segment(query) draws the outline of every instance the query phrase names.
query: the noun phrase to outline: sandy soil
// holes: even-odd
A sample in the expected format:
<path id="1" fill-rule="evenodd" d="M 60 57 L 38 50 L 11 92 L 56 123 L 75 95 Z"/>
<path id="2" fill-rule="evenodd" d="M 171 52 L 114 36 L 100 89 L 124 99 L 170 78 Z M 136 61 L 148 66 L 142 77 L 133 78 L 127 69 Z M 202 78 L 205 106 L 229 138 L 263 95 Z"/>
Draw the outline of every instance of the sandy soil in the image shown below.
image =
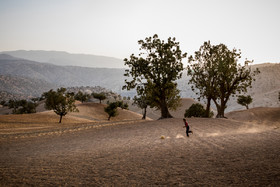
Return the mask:
<path id="1" fill-rule="evenodd" d="M 27 134 L 25 131 L 15 133 L 11 130 L 4 131 L 7 127 L 1 129 L 0 140 L 0 186 L 19 186 L 23 185 L 34 186 L 134 186 L 158 185 L 163 186 L 201 186 L 278 186 L 280 182 L 280 122 L 279 118 L 272 124 L 243 120 L 242 122 L 235 119 L 200 119 L 194 118 L 188 119 L 191 129 L 195 132 L 187 139 L 182 119 L 175 118 L 166 120 L 150 121 L 142 121 L 130 120 L 119 122 L 99 122 L 68 124 L 55 128 L 51 126 L 40 130 L 31 127 Z M 233 113 L 230 118 L 234 118 Z"/>

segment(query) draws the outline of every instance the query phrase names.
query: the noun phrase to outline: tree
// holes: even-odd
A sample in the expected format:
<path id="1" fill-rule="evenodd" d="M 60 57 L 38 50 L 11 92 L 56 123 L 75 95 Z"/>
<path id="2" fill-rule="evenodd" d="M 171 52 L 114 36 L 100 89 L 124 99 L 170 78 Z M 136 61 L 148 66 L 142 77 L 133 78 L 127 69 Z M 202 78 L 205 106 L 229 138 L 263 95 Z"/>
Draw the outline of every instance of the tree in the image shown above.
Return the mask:
<path id="1" fill-rule="evenodd" d="M 169 37 L 167 42 L 158 38 L 156 34 L 152 37 L 147 37 L 144 41 L 139 39 L 138 43 L 140 46 L 140 52 L 139 56 L 131 55 L 130 59 L 124 58 L 125 64 L 131 69 L 126 69 L 126 73 L 124 75 L 129 78 L 125 80 L 126 85 L 122 88 L 128 90 L 133 89 L 146 84 L 149 93 L 153 98 L 152 106 L 156 107 L 157 109 L 161 110 L 161 118 L 168 118 L 172 117 L 169 112 L 169 109 L 175 109 L 179 104 L 180 100 L 179 91 L 177 88 L 176 80 L 181 78 L 183 69 L 182 59 L 186 57 L 186 53 L 182 53 L 180 49 L 179 44 L 175 38 Z"/>
<path id="2" fill-rule="evenodd" d="M 81 101 L 82 103 L 86 101 L 90 98 L 90 95 L 82 92 L 80 90 L 75 96 L 75 100 Z"/>
<path id="3" fill-rule="evenodd" d="M 105 94 L 106 93 L 92 93 L 92 96 L 100 101 L 101 104 L 101 101 L 106 99 L 107 98 Z"/>
<path id="4" fill-rule="evenodd" d="M 78 110 L 75 105 L 75 103 L 74 94 L 68 93 L 66 93 L 66 88 L 60 88 L 55 91 L 51 90 L 49 91 L 44 93 L 43 96 L 44 97 L 46 98 L 45 104 L 45 108 L 49 110 L 53 110 L 56 114 L 60 116 L 59 124 L 62 120 L 62 117 L 66 115 L 69 112 L 78 112 Z"/>
<path id="5" fill-rule="evenodd" d="M 133 100 L 134 100 L 133 104 L 136 105 L 143 110 L 143 115 L 142 119 L 144 119 L 145 121 L 147 112 L 147 108 L 149 105 L 153 105 L 150 103 L 152 103 L 152 99 L 149 95 L 149 93 L 146 86 L 145 85 L 143 86 L 138 86 L 137 88 L 137 92 L 138 98 L 136 95 Z"/>
<path id="6" fill-rule="evenodd" d="M 191 87 L 194 92 L 196 87 L 196 89 L 197 93 L 195 94 L 199 95 L 199 102 L 201 98 L 205 98 L 207 101 L 206 109 L 204 118 L 205 117 L 210 117 L 210 111 L 211 99 L 213 98 L 212 94 L 214 93 L 214 89 L 215 89 L 214 85 L 216 77 L 216 74 L 213 61 L 214 56 L 212 56 L 213 50 L 209 40 L 208 42 L 204 42 L 204 44 L 200 47 L 199 51 L 196 51 L 194 57 L 192 56 L 189 57 L 189 61 L 190 65 L 187 66 L 188 71 L 188 75 L 192 78 L 189 80 L 189 84 L 192 84 Z"/>
<path id="7" fill-rule="evenodd" d="M 194 65 L 189 66 L 189 74 L 192 75 L 191 70 L 198 74 L 202 72 L 202 75 L 194 76 L 195 81 L 191 82 L 199 89 L 201 96 L 214 101 L 217 108 L 218 113 L 216 117 L 220 118 L 224 118 L 224 112 L 226 108 L 226 104 L 231 96 L 237 93 L 246 92 L 248 87 L 251 87 L 251 84 L 254 79 L 253 78 L 259 71 L 258 69 L 253 72 L 251 71 L 251 67 L 248 65 L 251 61 L 246 60 L 243 67 L 237 63 L 241 56 L 241 52 L 234 49 L 232 51 L 228 49 L 226 45 L 222 44 L 212 46 L 210 42 L 205 42 L 200 51 L 194 53 L 200 55 L 204 56 L 200 61 L 195 58 L 189 57 L 189 63 L 194 61 L 201 65 L 193 66 Z M 203 77 L 206 77 L 205 81 L 203 81 Z"/>
<path id="8" fill-rule="evenodd" d="M 111 117 L 114 117 L 118 114 L 117 109 L 117 108 L 119 104 L 118 102 L 112 102 L 111 104 L 110 102 L 108 106 L 104 108 L 104 111 L 109 115 L 108 120 L 109 121 Z"/>
<path id="9" fill-rule="evenodd" d="M 246 96 L 240 95 L 242 96 L 238 96 L 237 103 L 241 105 L 246 107 L 246 109 L 249 109 L 249 104 L 253 103 L 252 102 L 252 99 L 250 95 Z"/>

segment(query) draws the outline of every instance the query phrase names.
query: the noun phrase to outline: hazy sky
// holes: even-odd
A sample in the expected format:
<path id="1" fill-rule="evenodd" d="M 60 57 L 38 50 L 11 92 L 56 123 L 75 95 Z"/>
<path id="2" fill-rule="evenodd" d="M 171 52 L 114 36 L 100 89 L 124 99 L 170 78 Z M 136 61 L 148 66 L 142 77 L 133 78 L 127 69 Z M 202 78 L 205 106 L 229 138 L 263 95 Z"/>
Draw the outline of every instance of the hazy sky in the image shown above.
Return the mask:
<path id="1" fill-rule="evenodd" d="M 117 57 L 122 59 L 128 57 L 133 53 L 138 54 L 139 48 L 137 41 L 153 34 L 158 34 L 160 38 L 165 40 L 169 37 L 175 37 L 180 43 L 181 49 L 190 55 L 200 47 L 204 41 L 210 40 L 212 44 L 225 43 L 230 49 L 234 47 L 242 50 L 242 57 L 252 59 L 257 63 L 268 62 L 280 62 L 280 0 L 275 0 L 0 0 L 0 51 L 13 50 L 52 50 Z"/>

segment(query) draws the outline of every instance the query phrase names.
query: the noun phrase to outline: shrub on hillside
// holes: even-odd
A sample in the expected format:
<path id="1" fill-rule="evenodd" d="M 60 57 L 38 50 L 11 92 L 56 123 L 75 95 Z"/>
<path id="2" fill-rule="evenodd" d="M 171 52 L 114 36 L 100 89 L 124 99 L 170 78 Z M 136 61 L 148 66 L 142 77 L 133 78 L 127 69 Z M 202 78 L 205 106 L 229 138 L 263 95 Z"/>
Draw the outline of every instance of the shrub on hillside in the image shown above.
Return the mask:
<path id="1" fill-rule="evenodd" d="M 29 101 L 23 100 L 9 100 L 8 104 L 9 108 L 13 108 L 13 109 L 12 113 L 15 114 L 21 114 L 36 113 L 36 108 L 38 105 L 37 103 Z"/>
<path id="2" fill-rule="evenodd" d="M 252 99 L 250 95 L 246 96 L 240 95 L 239 97 L 238 95 L 237 103 L 241 105 L 246 107 L 246 109 L 249 109 L 249 104 L 253 103 L 252 102 Z"/>
<path id="3" fill-rule="evenodd" d="M 192 117 L 205 117 L 206 113 L 206 111 L 201 104 L 197 103 L 196 104 L 192 104 L 190 108 L 188 109 L 186 109 L 184 116 L 189 118 Z M 213 117 L 214 113 L 212 112 L 210 112 L 210 116 L 209 116 L 210 118 Z"/>
<path id="4" fill-rule="evenodd" d="M 127 109 L 128 111 L 128 104 L 123 102 L 124 101 L 116 101 L 117 106 L 123 109 Z"/>

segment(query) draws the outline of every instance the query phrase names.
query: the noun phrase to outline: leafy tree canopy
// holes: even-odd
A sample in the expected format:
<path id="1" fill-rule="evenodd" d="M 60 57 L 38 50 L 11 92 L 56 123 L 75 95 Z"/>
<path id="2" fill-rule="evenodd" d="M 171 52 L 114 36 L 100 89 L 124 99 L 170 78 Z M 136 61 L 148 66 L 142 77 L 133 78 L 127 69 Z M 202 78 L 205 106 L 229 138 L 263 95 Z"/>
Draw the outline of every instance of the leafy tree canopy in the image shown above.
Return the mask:
<path id="1" fill-rule="evenodd" d="M 180 98 L 179 91 L 175 82 L 177 79 L 181 78 L 183 69 L 182 59 L 186 57 L 186 53 L 182 53 L 179 46 L 179 42 L 176 42 L 176 38 L 168 38 L 167 42 L 158 38 L 156 34 L 152 37 L 148 37 L 144 40 L 139 40 L 138 43 L 140 46 L 140 54 L 136 57 L 133 53 L 128 60 L 126 57 L 124 60 L 126 65 L 130 68 L 126 70 L 125 76 L 129 77 L 125 81 L 126 85 L 122 88 L 129 90 L 135 88 L 139 94 L 138 90 L 140 90 L 144 86 L 147 93 L 152 96 L 151 105 L 162 111 L 161 112 L 161 118 L 167 118 L 172 117 L 169 112 L 169 109 L 175 109 L 179 104 Z"/>
<path id="2" fill-rule="evenodd" d="M 82 92 L 80 90 L 75 96 L 75 100 L 81 101 L 82 103 L 86 101 L 90 98 L 90 95 Z"/>
<path id="3" fill-rule="evenodd" d="M 107 98 L 105 94 L 106 93 L 92 93 L 92 96 L 100 101 L 101 104 L 101 101 L 106 99 Z"/>
<path id="4" fill-rule="evenodd" d="M 218 113 L 216 117 L 224 117 L 224 111 L 227 103 L 231 95 L 235 95 L 236 93 L 247 92 L 247 88 L 251 87 L 251 84 L 254 79 L 255 74 L 259 73 L 258 68 L 256 71 L 252 72 L 249 65 L 250 61 L 245 61 L 243 66 L 237 63 L 241 56 L 241 52 L 235 49 L 229 50 L 226 45 L 222 44 L 216 45 L 211 45 L 209 40 L 201 46 L 200 50 L 196 52 L 194 57 L 190 56 L 189 59 L 188 74 L 192 76 L 190 83 L 194 85 L 201 97 L 207 98 L 209 106 L 210 108 L 210 102 L 212 98 L 217 108 Z"/>
<path id="5" fill-rule="evenodd" d="M 78 112 L 78 110 L 76 107 L 74 101 L 75 103 L 74 94 L 72 93 L 66 93 L 66 88 L 60 88 L 55 91 L 51 90 L 49 91 L 44 93 L 43 96 L 46 99 L 45 104 L 45 108 L 49 110 L 53 110 L 56 114 L 60 116 L 59 124 L 62 120 L 62 117 L 66 115 L 69 112 Z"/>
<path id="6" fill-rule="evenodd" d="M 108 120 L 110 120 L 112 116 L 113 117 L 114 117 L 118 115 L 117 109 L 119 105 L 119 103 L 117 102 L 112 102 L 111 104 L 110 102 L 108 106 L 104 108 L 104 110 L 109 116 L 108 115 Z"/>

